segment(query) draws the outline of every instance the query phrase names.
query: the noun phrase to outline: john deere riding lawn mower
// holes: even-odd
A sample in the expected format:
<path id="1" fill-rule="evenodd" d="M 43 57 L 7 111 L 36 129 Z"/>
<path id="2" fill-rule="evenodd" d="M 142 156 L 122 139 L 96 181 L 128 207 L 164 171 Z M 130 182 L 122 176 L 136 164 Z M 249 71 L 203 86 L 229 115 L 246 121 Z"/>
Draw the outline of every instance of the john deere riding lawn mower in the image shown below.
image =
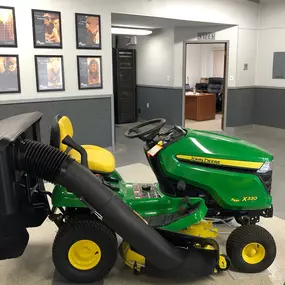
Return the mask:
<path id="1" fill-rule="evenodd" d="M 126 264 L 136 273 L 156 274 L 161 273 L 165 276 L 196 276 L 207 275 L 228 269 L 231 263 L 238 270 L 245 272 L 259 272 L 269 267 L 275 259 L 276 245 L 270 233 L 261 227 L 249 223 L 234 230 L 227 240 L 227 256 L 220 253 L 218 243 L 213 239 L 218 233 L 209 220 L 203 220 L 207 212 L 205 195 L 190 195 L 192 189 L 202 189 L 214 199 L 220 209 L 231 210 L 239 216 L 250 216 L 251 211 L 264 212 L 271 207 L 271 198 L 260 175 L 270 171 L 271 155 L 245 142 L 214 134 L 183 129 L 176 126 L 164 132 L 160 131 L 166 122 L 162 119 L 154 120 L 135 127 L 127 132 L 128 137 L 138 137 L 146 142 L 145 151 L 159 183 L 150 185 L 126 183 L 115 170 L 115 161 L 113 155 L 105 149 L 92 145 L 81 146 L 72 139 L 73 129 L 70 120 L 66 117 L 57 117 L 51 132 L 51 146 L 40 143 L 40 135 L 39 124 L 42 114 L 37 112 L 13 117 L 0 121 L 0 259 L 13 258 L 20 256 L 26 248 L 29 237 L 27 228 L 40 226 L 47 216 L 59 227 L 53 246 L 53 260 L 56 268 L 67 279 L 77 283 L 97 281 L 105 277 L 114 265 L 117 255 L 117 234 L 123 238 L 119 251 Z M 51 182 L 56 185 L 52 193 L 46 192 L 43 183 L 43 179 Z M 52 196 L 52 206 L 51 210 L 46 196 Z M 240 152 L 246 148 L 247 157 Z M 147 131 L 142 131 L 141 127 L 150 127 Z M 203 160 L 196 161 L 197 157 Z M 189 159 L 193 154 L 195 158 Z"/>
<path id="2" fill-rule="evenodd" d="M 230 258 L 234 268 L 243 272 L 261 272 L 271 265 L 276 255 L 275 243 L 271 235 L 262 227 L 251 224 L 259 221 L 259 216 L 272 217 L 272 199 L 270 195 L 273 156 L 262 149 L 241 140 L 214 133 L 190 130 L 175 126 L 165 131 L 160 131 L 165 124 L 165 119 L 157 119 L 139 124 L 126 132 L 126 138 L 139 138 L 145 142 L 144 150 L 150 164 L 157 178 L 158 183 L 152 184 L 137 184 L 125 182 L 115 169 L 115 160 L 113 155 L 108 151 L 97 146 L 81 145 L 76 144 L 72 138 L 73 134 L 73 128 L 68 116 L 57 116 L 54 120 L 51 132 L 51 145 L 67 153 L 76 160 L 89 168 L 99 179 L 152 227 L 208 238 L 215 238 L 218 232 L 213 226 L 211 221 L 203 220 L 207 214 L 218 216 L 234 216 L 238 218 L 243 226 L 238 228 L 231 233 L 227 241 L 227 253 Z M 64 215 L 74 216 L 86 210 L 87 205 L 67 189 L 57 184 L 53 191 L 52 200 L 53 206 L 57 208 L 64 208 L 65 212 L 60 219 L 64 219 Z M 131 254 L 133 262 L 128 261 L 127 252 L 124 258 L 127 264 L 139 270 L 142 263 Z M 206 205 L 212 206 L 208 211 Z"/>
<path id="3" fill-rule="evenodd" d="M 148 224 L 139 214 L 126 204 L 114 190 L 104 185 L 102 180 L 85 166 L 89 160 L 85 151 L 68 136 L 62 137 L 63 133 L 58 134 L 65 144 L 82 152 L 82 163 L 80 164 L 67 154 L 51 146 L 40 143 L 40 131 L 39 124 L 42 114 L 36 112 L 8 118 L 0 122 L 0 259 L 16 258 L 23 254 L 29 239 L 27 228 L 40 226 L 47 216 L 57 224 L 59 228 L 53 247 L 53 259 L 57 270 L 70 281 L 77 283 L 97 281 L 105 277 L 112 268 L 116 260 L 118 248 L 116 234 L 123 238 L 123 242 L 120 246 L 119 250 L 127 265 L 131 267 L 135 273 L 157 274 L 165 276 L 202 276 L 225 270 L 230 266 L 229 258 L 219 253 L 219 246 L 216 241 L 212 239 L 188 235 L 181 232 L 172 231 L 181 228 L 180 223 L 188 224 L 199 222 L 206 212 L 204 200 L 200 198 L 193 199 L 173 198 L 161 197 L 162 205 L 155 200 L 149 201 L 149 210 L 152 204 L 168 206 L 160 210 L 159 217 L 153 219 L 160 222 L 157 226 Z M 57 208 L 62 213 L 56 214 L 56 204 L 51 210 L 46 196 L 51 194 L 45 191 L 43 184 L 43 179 L 66 188 L 68 192 L 64 190 L 67 200 L 65 206 Z M 57 190 L 51 196 L 56 201 Z M 102 150 L 97 148 L 99 156 Z"/>

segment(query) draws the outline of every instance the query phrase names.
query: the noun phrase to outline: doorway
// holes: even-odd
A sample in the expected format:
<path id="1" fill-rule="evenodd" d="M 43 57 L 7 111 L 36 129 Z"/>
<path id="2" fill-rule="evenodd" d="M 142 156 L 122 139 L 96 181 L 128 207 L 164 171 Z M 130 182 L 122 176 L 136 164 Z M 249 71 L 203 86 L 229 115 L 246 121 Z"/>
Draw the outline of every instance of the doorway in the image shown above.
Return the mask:
<path id="1" fill-rule="evenodd" d="M 215 131 L 222 131 L 224 128 L 224 121 L 227 91 L 227 76 L 228 54 L 228 42 L 224 41 L 204 42 L 191 41 L 185 42 L 184 49 L 184 67 L 183 73 L 184 87 L 183 96 L 184 100 L 183 113 L 183 119 L 185 127 L 193 129 Z"/>

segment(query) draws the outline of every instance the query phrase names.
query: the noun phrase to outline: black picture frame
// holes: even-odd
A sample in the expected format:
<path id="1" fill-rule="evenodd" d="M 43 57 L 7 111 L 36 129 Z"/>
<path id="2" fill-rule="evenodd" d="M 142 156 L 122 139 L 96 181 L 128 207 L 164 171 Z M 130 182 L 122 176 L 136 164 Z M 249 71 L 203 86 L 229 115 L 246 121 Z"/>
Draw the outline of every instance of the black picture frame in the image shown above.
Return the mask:
<path id="1" fill-rule="evenodd" d="M 65 87 L 64 68 L 64 60 L 62 55 L 35 55 L 35 64 L 36 80 L 37 92 L 50 92 L 65 91 Z M 39 68 L 38 63 L 39 65 L 38 59 L 40 58 L 45 58 L 49 59 L 54 58 L 60 58 L 61 60 L 61 79 L 62 81 L 61 88 L 49 88 L 48 83 L 49 78 L 48 78 L 47 79 L 47 86 L 41 88 L 40 85 L 39 72 Z M 48 72 L 48 65 L 47 68 L 47 77 L 48 77 Z"/>
<path id="2" fill-rule="evenodd" d="M 11 10 L 12 11 L 13 19 L 13 28 L 14 38 L 14 42 L 12 43 L 6 43 L 8 44 L 2 43 L 0 40 L 0 47 L 18 47 L 17 38 L 16 20 L 15 9 L 14 7 L 6 6 L 0 6 L 0 10 L 3 9 Z M 3 33 L 4 32 L 5 34 L 5 24 L 2 22 L 4 29 Z M 0 32 L 1 34 L 1 29 Z M 0 20 L 1 22 L 1 18 Z"/>
<path id="3" fill-rule="evenodd" d="M 34 48 L 47 48 L 58 49 L 62 49 L 63 45 L 62 34 L 62 29 L 61 12 L 59 11 L 44 10 L 32 9 L 32 16 L 33 34 L 33 38 Z M 40 39 L 36 32 L 36 21 L 35 16 L 36 18 L 36 13 L 43 13 L 43 18 L 44 16 L 44 14 L 48 14 L 57 15 L 59 22 L 60 44 L 54 43 L 45 43 L 47 42 L 42 43 L 41 40 L 43 40 L 42 36 L 43 37 L 44 36 L 44 41 L 46 41 L 45 34 L 45 30 L 43 36 L 42 34 L 41 39 Z M 44 28 L 44 24 L 43 22 L 43 26 Z"/>
<path id="4" fill-rule="evenodd" d="M 77 64 L 78 82 L 78 89 L 81 90 L 100 89 L 104 88 L 103 87 L 102 64 L 102 56 L 90 55 L 78 55 L 77 58 Z M 95 85 L 97 84 L 92 85 L 88 83 L 90 82 L 84 83 L 81 79 L 85 76 L 81 74 L 81 64 L 80 60 L 82 59 L 86 59 L 86 66 L 88 66 L 88 59 L 93 59 L 98 60 L 99 58 L 99 64 L 100 72 L 99 70 L 100 81 L 100 85 Z M 85 85 L 86 85 L 86 87 L 82 87 Z M 86 71 L 88 72 L 88 68 Z M 89 77 L 87 80 L 89 81 Z M 87 76 L 89 75 L 84 75 Z"/>
<path id="5" fill-rule="evenodd" d="M 75 16 L 75 21 L 76 39 L 76 45 L 77 49 L 84 49 L 101 50 L 102 48 L 101 29 L 101 15 L 82 13 L 76 13 Z M 93 17 L 98 18 L 99 32 L 99 43 L 98 45 L 94 44 L 88 46 L 88 44 L 81 43 L 81 39 L 82 35 L 78 34 L 80 33 L 79 30 L 80 30 L 78 25 L 79 19 L 79 17 Z M 84 32 L 87 33 L 87 31 Z M 87 35 L 86 36 L 87 38 Z"/>
<path id="6" fill-rule="evenodd" d="M 3 84 L 8 82 L 9 80 L 7 77 L 1 78 L 2 77 L 4 72 L 2 73 L 0 70 L 0 94 L 20 93 L 21 93 L 21 88 L 20 75 L 20 71 L 19 56 L 15 54 L 0 54 L 0 58 L 16 58 L 17 65 L 16 70 L 17 68 L 16 80 L 17 78 L 17 90 L 1 90 L 2 87 L 3 89 Z M 0 63 L 1 65 L 1 61 Z M 9 76 L 8 74 L 7 76 Z"/>

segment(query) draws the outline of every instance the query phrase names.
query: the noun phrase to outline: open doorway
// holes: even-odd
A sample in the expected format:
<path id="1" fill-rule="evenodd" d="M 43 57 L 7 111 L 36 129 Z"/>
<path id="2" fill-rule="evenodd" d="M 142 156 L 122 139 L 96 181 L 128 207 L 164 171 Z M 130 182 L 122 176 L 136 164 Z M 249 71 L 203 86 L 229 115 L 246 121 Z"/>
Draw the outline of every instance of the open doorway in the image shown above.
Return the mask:
<path id="1" fill-rule="evenodd" d="M 227 89 L 227 71 L 228 43 L 226 42 L 185 42 L 185 74 L 185 102 L 184 106 L 185 108 L 184 117 L 185 127 L 194 129 L 216 131 L 221 131 L 224 127 L 224 112 L 225 100 Z"/>

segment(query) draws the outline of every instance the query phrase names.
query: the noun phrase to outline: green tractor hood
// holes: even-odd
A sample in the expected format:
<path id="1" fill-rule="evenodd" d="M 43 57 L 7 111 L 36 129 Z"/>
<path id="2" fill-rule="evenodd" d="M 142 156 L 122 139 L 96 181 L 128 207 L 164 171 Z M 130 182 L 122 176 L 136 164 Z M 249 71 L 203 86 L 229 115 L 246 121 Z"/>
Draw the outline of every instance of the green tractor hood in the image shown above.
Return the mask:
<path id="1" fill-rule="evenodd" d="M 164 176 L 175 181 L 183 180 L 186 184 L 191 186 L 190 196 L 193 191 L 208 193 L 223 209 L 248 210 L 258 210 L 270 208 L 272 204 L 272 198 L 270 195 L 271 183 L 265 184 L 262 180 L 271 181 L 271 173 L 273 156 L 266 151 L 254 145 L 240 139 L 229 137 L 222 134 L 204 131 L 191 130 L 187 130 L 186 135 L 161 150 L 158 155 L 161 168 Z M 262 173 L 257 172 L 263 168 Z"/>
<path id="2" fill-rule="evenodd" d="M 209 163 L 213 164 L 217 164 L 220 159 L 223 163 L 227 163 L 226 160 L 236 161 L 241 162 L 257 162 L 261 163 L 268 162 L 273 160 L 273 155 L 259 147 L 243 140 L 226 136 L 222 134 L 204 131 L 192 130 L 188 129 L 187 135 L 182 139 L 175 143 L 173 146 L 175 149 L 174 154 L 182 159 L 188 156 L 193 157 L 193 161 L 196 159 L 198 163 L 200 158 L 209 158 Z M 211 161 L 210 159 L 215 159 Z"/>

